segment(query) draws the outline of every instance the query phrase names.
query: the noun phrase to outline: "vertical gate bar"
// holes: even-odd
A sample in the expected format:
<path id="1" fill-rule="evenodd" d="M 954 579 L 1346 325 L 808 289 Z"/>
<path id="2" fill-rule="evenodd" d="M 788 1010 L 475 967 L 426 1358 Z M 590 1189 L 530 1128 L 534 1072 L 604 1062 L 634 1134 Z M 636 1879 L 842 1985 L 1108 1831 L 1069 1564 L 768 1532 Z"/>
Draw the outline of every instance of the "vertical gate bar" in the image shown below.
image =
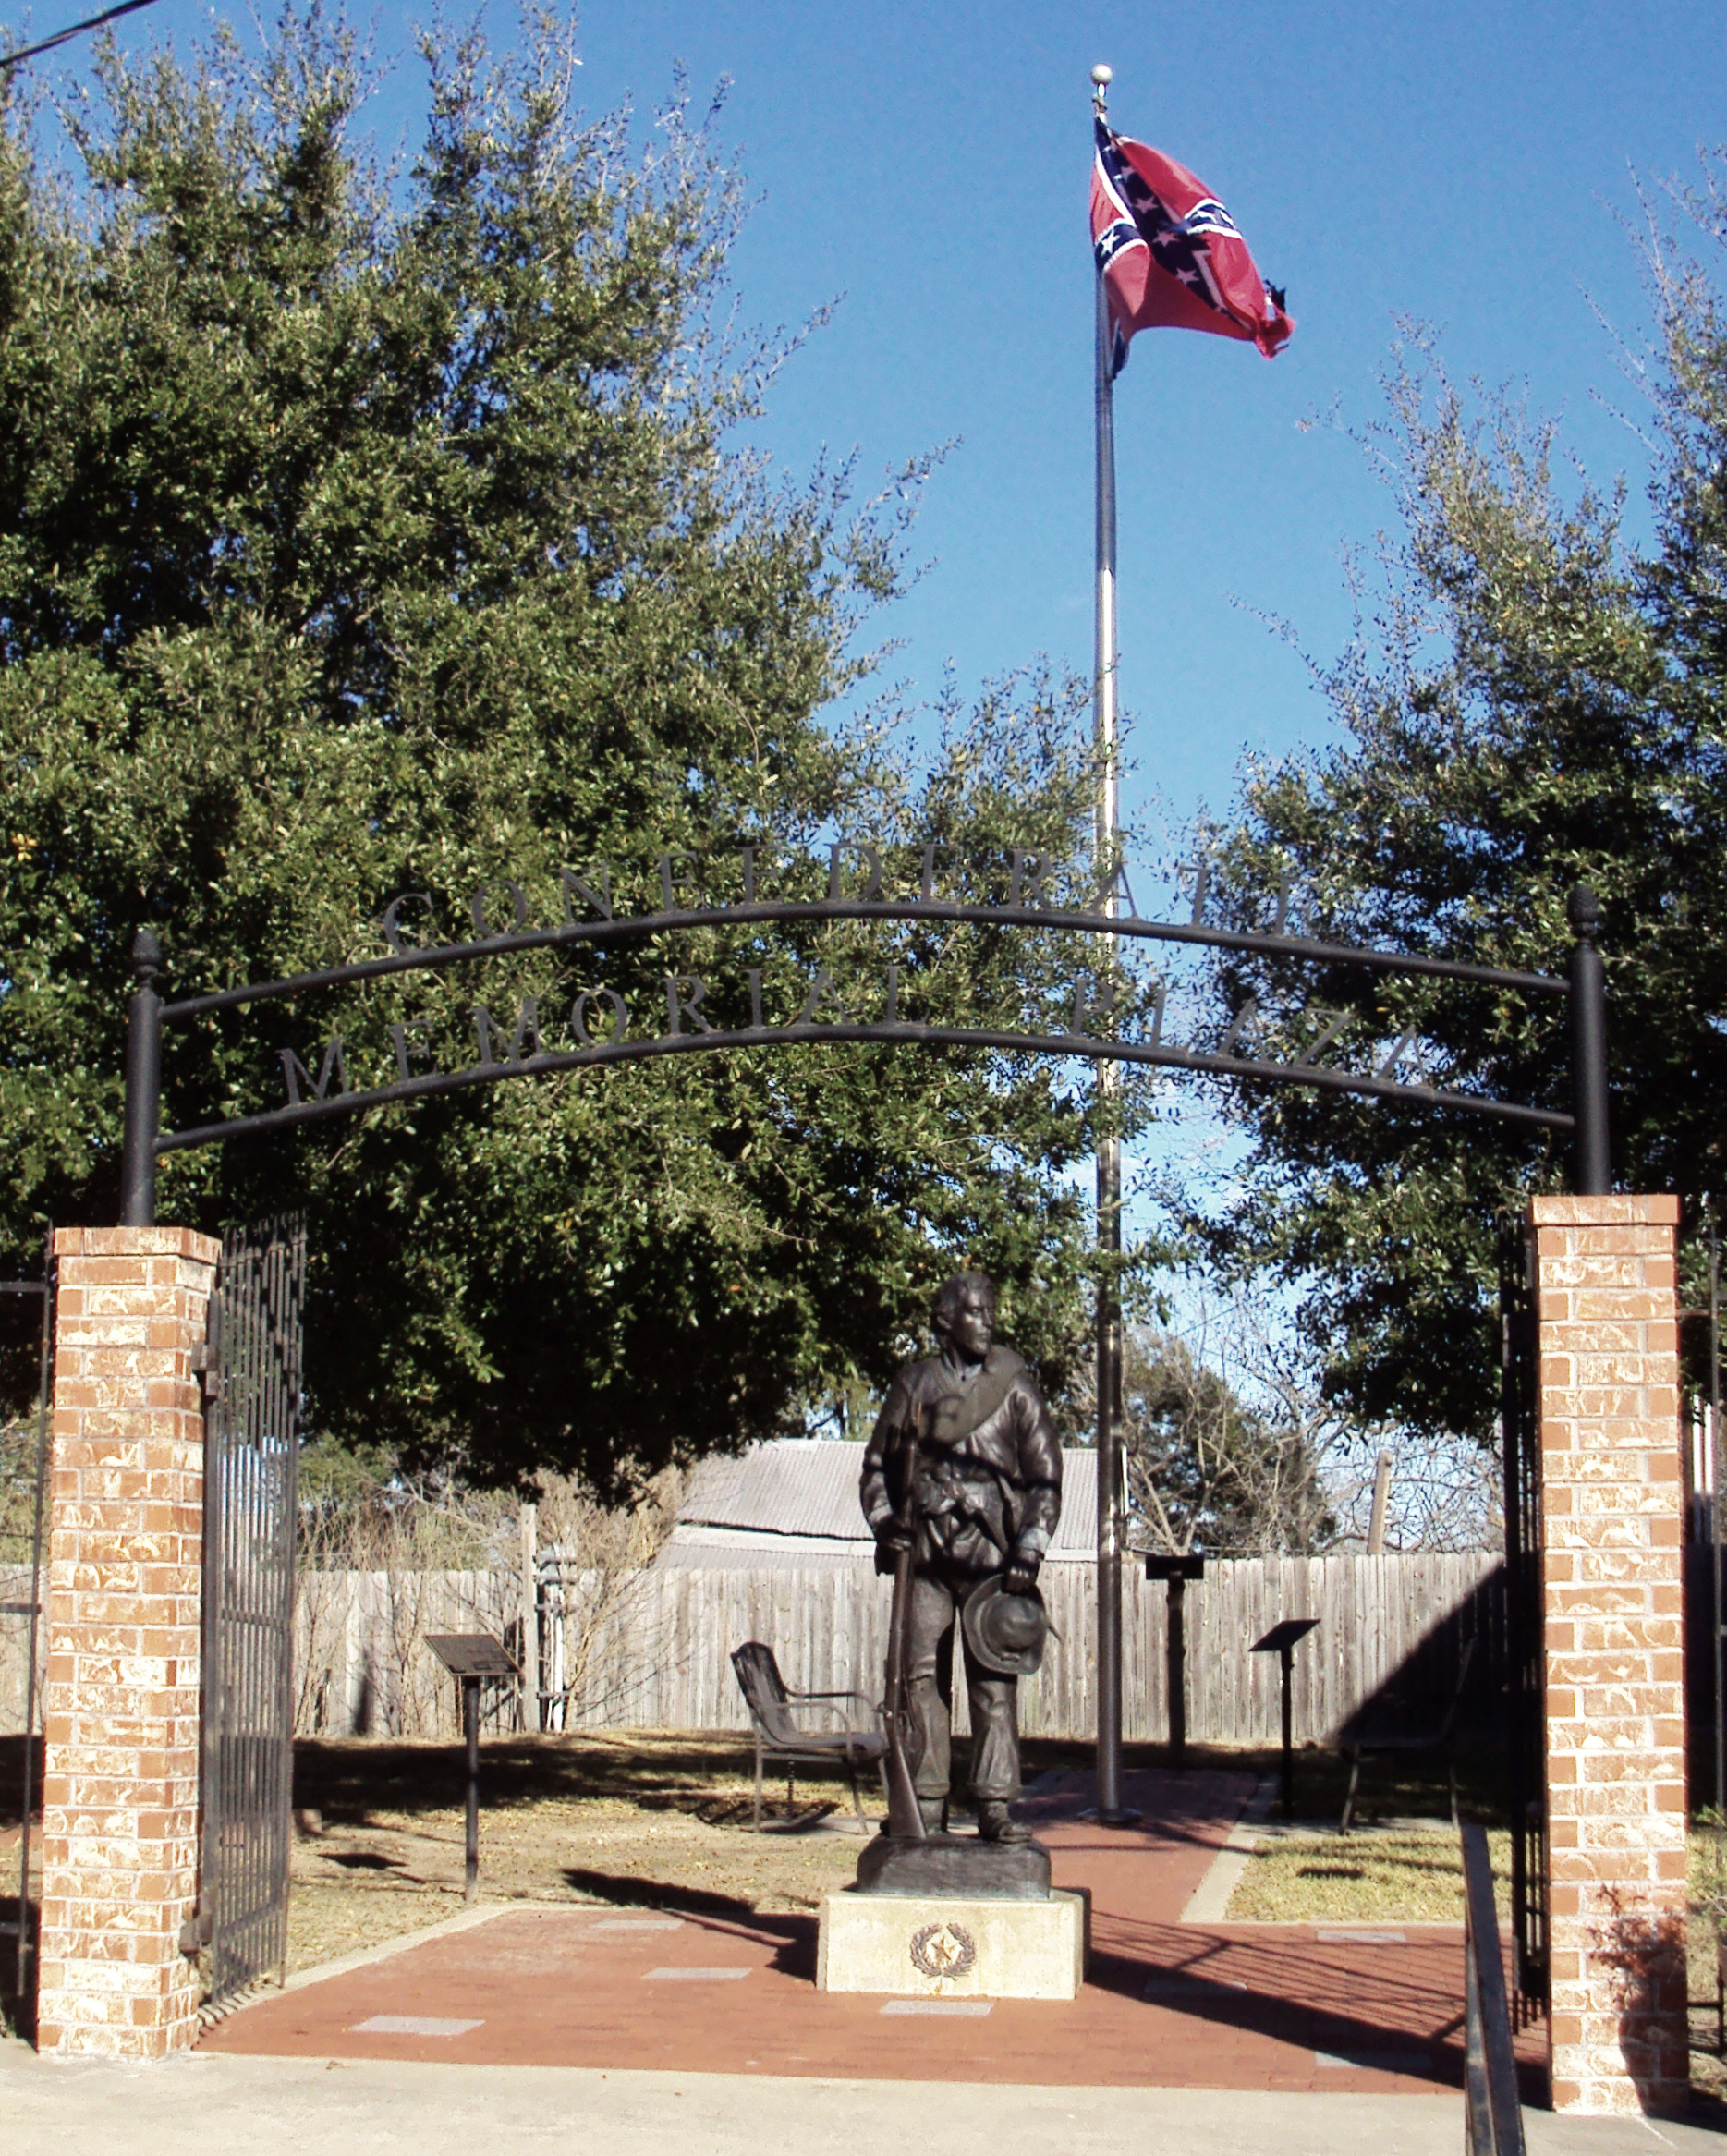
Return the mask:
<path id="1" fill-rule="evenodd" d="M 1524 1802 L 1520 1720 L 1523 1704 L 1521 1580 L 1523 1529 L 1520 1471 L 1522 1409 L 1519 1396 L 1517 1344 L 1514 1335 L 1518 1320 L 1514 1269 L 1514 1226 L 1502 1222 L 1499 1242 L 1499 1279 L 1502 1374 L 1501 1408 L 1505 1558 L 1508 1711 L 1506 1718 L 1508 1750 L 1512 1907 L 1520 1994 L 1528 1990 L 1524 1969 L 1526 1846 L 1522 1821 Z"/>
<path id="2" fill-rule="evenodd" d="M 293 1734 L 293 1634 L 295 1561 L 298 1527 L 298 1458 L 300 1380 L 299 1335 L 297 1328 L 287 1332 L 280 1398 L 281 1467 L 277 1495 L 275 1687 L 275 1784 L 273 1807 L 276 1826 L 275 1878 L 279 1886 L 277 1983 L 286 1984 L 291 1888 Z M 281 1309 L 298 1309 L 303 1285 L 305 1232 L 303 1221 L 292 1230 L 284 1249 Z"/>
<path id="3" fill-rule="evenodd" d="M 241 1797 L 237 1816 L 227 1822 L 237 1857 L 234 1868 L 234 1951 L 231 1959 L 237 1988 L 252 1973 L 256 1955 L 255 1885 L 255 1770 L 250 1735 L 256 1678 L 254 1632 L 250 1620 L 254 1603 L 253 1554 L 257 1497 L 256 1453 L 260 1310 L 260 1254 L 255 1239 L 249 1239 L 245 1278 L 248 1309 L 240 1342 L 241 1410 L 233 1431 L 235 1485 L 239 1499 L 230 1520 L 233 1575 L 235 1678 L 230 1741 L 233 1758 L 232 1778 Z"/>
<path id="4" fill-rule="evenodd" d="M 218 1845 L 216 1893 L 217 1909 L 213 1987 L 217 2003 L 225 2002 L 235 1987 L 233 1972 L 237 1923 L 236 1884 L 238 1853 L 234 1833 L 236 1817 L 243 1817 L 244 1792 L 237 1774 L 233 1736 L 237 1680 L 241 1675 L 235 1619 L 237 1605 L 235 1569 L 234 1517 L 244 1498 L 240 1479 L 241 1440 L 245 1409 L 245 1345 L 251 1324 L 246 1243 L 237 1232 L 234 1237 L 232 1322 L 225 1330 L 223 1485 L 218 1536 L 219 1699 L 217 1729 L 222 1807 Z"/>
<path id="5" fill-rule="evenodd" d="M 1544 1719 L 1537 1348 L 1527 1223 L 1514 1218 L 1503 1223 L 1500 1242 L 1502 1382 L 1501 1410 L 1504 1473 L 1506 1628 L 1510 1711 L 1508 1716 L 1513 1905 L 1517 1987 L 1521 2010 L 1529 2013 L 1546 1992 L 1546 1843 L 1543 1737 Z"/>
<path id="6" fill-rule="evenodd" d="M 248 1914 L 247 1964 L 250 1976 L 260 1975 L 270 1928 L 267 1909 L 262 1906 L 269 1877 L 265 1843 L 267 1817 L 260 1784 L 264 1748 L 261 1738 L 263 1645 L 259 1620 L 261 1602 L 261 1547 L 266 1495 L 270 1350 L 274 1345 L 267 1329 L 273 1314 L 269 1292 L 273 1240 L 268 1236 L 253 1260 L 259 1322 L 250 1335 L 253 1383 L 249 1393 L 247 1439 L 248 1492 L 244 1536 L 246 1677 L 243 1730 L 248 1797 L 248 1818 L 245 1845 L 245 1898 Z"/>
<path id="7" fill-rule="evenodd" d="M 231 1237 L 225 1235 L 218 1275 L 209 1301 L 206 1327 L 202 1579 L 201 1858 L 199 1903 L 199 1942 L 209 1949 L 213 1995 L 221 1996 L 216 1983 L 218 1879 L 220 1868 L 221 1807 L 219 1740 L 221 1723 L 221 1625 L 223 1435 L 226 1358 L 225 1318 L 234 1293 Z"/>
<path id="8" fill-rule="evenodd" d="M 206 1489 L 213 1506 L 208 1615 L 215 1627 L 207 1666 L 211 1674 L 209 1843 L 213 1915 L 212 1995 L 217 2004 L 272 1972 L 286 1980 L 291 1846 L 294 1563 L 298 1528 L 298 1456 L 305 1236 L 303 1218 L 285 1216 L 225 1236 L 219 1363 L 221 1410 L 215 1425 L 219 1441 Z"/>
<path id="9" fill-rule="evenodd" d="M 231 1932 L 228 1958 L 229 1979 L 238 1990 L 250 1962 L 251 1847 L 249 1826 L 253 1807 L 247 1738 L 251 1684 L 251 1640 L 246 1620 L 250 1603 L 248 1553 L 255 1484 L 251 1473 L 258 1314 L 256 1286 L 257 1251 L 249 1237 L 242 1277 L 246 1318 L 237 1334 L 238 1409 L 230 1426 L 230 1466 L 235 1500 L 226 1521 L 233 1678 L 227 1693 L 230 1710 L 226 1736 L 229 1757 L 229 1782 L 237 1800 L 225 1825 L 230 1856 L 228 1901 Z"/>
<path id="10" fill-rule="evenodd" d="M 1709 1298 L 1709 1306 L 1711 1482 L 1709 1520 L 1712 1561 L 1712 1670 L 1714 1687 L 1715 1738 L 1716 1875 L 1719 1881 L 1727 1854 L 1727 1671 L 1722 1651 L 1727 1615 L 1723 1609 L 1723 1504 L 1720 1331 L 1720 1261 L 1717 1202 L 1713 1191 L 1707 1196 Z M 1721 1941 L 1718 1930 L 1716 1962 L 1718 2051 L 1727 2049 L 1727 1990 L 1723 1989 Z"/>
<path id="11" fill-rule="evenodd" d="M 246 1545 L 251 1490 L 248 1475 L 256 1329 L 255 1250 L 249 1236 L 240 1267 L 239 1285 L 243 1320 L 235 1335 L 236 1407 L 228 1420 L 226 1463 L 230 1501 L 225 1510 L 225 1784 L 232 1797 L 225 1821 L 225 1899 L 229 1933 L 225 1955 L 227 1981 L 238 1990 L 249 1957 L 246 1918 L 249 1897 L 247 1823 L 251 1810 L 245 1742 L 249 1671 L 249 1643 L 245 1620 L 248 1606 Z"/>
<path id="12" fill-rule="evenodd" d="M 259 1787 L 258 1697 L 260 1672 L 260 1640 L 257 1622 L 264 1428 L 262 1391 L 267 1381 L 268 1269 L 269 1240 L 250 1257 L 255 1321 L 248 1330 L 249 1376 L 245 1436 L 246 1504 L 239 1526 L 238 1561 L 241 1577 L 243 1672 L 238 1733 L 247 1797 L 247 1815 L 244 1832 L 241 1899 L 245 1914 L 245 1961 L 249 1975 L 258 1974 L 263 1923 L 260 1911 L 261 1821 Z"/>
<path id="13" fill-rule="evenodd" d="M 238 1990 L 248 1960 L 249 1844 L 247 1827 L 251 1809 L 245 1740 L 249 1675 L 249 1640 L 245 1622 L 248 1606 L 246 1548 L 251 1492 L 249 1467 L 256 1324 L 255 1253 L 249 1237 L 239 1278 L 244 1319 L 236 1334 L 237 1409 L 229 1419 L 227 1464 L 232 1499 L 225 1517 L 225 1601 L 227 1605 L 225 1684 L 226 1784 L 234 1797 L 225 1820 L 225 1899 L 230 1930 L 226 1955 L 227 1980 Z"/>
<path id="14" fill-rule="evenodd" d="M 17 1989 L 19 2012 L 23 2009 L 33 1943 L 30 1937 L 29 1881 L 35 1736 L 36 1676 L 43 1602 L 42 1550 L 53 1377 L 56 1273 L 54 1255 L 54 1230 L 50 1222 L 44 1242 L 42 1326 L 39 1365 L 39 1407 L 37 1458 L 31 1540 L 30 1598 L 27 1634 L 25 1735 L 20 1834 Z"/>

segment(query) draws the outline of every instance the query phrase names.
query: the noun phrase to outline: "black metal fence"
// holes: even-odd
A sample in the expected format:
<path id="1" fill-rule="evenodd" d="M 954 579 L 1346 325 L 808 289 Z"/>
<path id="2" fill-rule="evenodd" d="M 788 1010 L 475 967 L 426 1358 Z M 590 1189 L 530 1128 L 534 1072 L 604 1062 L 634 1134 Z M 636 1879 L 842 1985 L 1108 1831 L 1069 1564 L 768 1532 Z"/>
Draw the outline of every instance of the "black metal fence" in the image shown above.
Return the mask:
<path id="1" fill-rule="evenodd" d="M 53 1378 L 55 1325 L 55 1274 L 52 1229 L 45 1242 L 43 1274 L 40 1280 L 0 1281 L 0 1295 L 34 1303 L 40 1310 L 39 1395 L 36 1415 L 18 1430 L 30 1442 L 6 1465 L 6 1488 L 0 1492 L 0 1566 L 6 1583 L 0 1587 L 0 1620 L 22 1633 L 21 1687 L 23 1699 L 18 1889 L 15 1916 L 0 1921 L 0 1934 L 10 1933 L 15 1940 L 14 1995 L 21 2013 L 30 1998 L 35 1942 L 30 1885 L 38 1736 L 38 1694 L 43 1592 L 43 1548 Z"/>
<path id="2" fill-rule="evenodd" d="M 294 1578 L 305 1226 L 297 1216 L 226 1234 L 213 1302 L 206 1373 L 202 1816 L 200 1943 L 207 1947 L 210 2004 L 220 2007 L 262 1976 L 286 1974 L 292 1760 Z"/>
<path id="3" fill-rule="evenodd" d="M 1538 1401 L 1538 1339 L 1530 1229 L 1521 1218 L 1502 1224 L 1499 1252 L 1508 1667 L 1507 1736 L 1514 1969 L 1521 2013 L 1530 2015 L 1547 2000 L 1548 1976 L 1545 1655 Z"/>

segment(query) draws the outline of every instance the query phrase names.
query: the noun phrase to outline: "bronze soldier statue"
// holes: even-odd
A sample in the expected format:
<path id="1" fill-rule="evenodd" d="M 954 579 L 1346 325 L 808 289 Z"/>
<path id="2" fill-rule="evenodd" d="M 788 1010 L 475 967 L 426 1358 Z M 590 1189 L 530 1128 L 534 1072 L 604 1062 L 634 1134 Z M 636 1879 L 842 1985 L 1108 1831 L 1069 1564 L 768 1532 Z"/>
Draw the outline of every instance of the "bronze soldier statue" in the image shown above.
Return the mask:
<path id="1" fill-rule="evenodd" d="M 910 1832 L 943 1833 L 949 1784 L 954 1634 L 958 1618 L 973 1735 L 969 1787 L 982 1840 L 1016 1844 L 1028 1837 L 1007 1811 L 1020 1786 L 1016 1681 L 1038 1667 L 1047 1626 L 1036 1582 L 1060 1514 L 1063 1452 L 1032 1371 L 1012 1349 L 994 1341 L 997 1294 L 987 1274 L 965 1272 L 944 1283 L 932 1309 L 939 1354 L 901 1367 L 866 1448 L 860 1494 L 883 1570 L 896 1570 L 896 1655 L 890 1656 L 890 1693 L 902 1683 L 903 1738 L 918 1814 Z"/>

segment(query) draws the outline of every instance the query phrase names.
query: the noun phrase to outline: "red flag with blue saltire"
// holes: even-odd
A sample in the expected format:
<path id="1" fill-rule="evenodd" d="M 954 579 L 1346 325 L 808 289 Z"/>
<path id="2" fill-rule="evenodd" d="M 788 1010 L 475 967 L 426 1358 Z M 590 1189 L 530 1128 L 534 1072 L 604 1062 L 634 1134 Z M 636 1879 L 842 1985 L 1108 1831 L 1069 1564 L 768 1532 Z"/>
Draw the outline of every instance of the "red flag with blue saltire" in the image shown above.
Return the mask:
<path id="1" fill-rule="evenodd" d="M 1262 279 L 1237 228 L 1222 204 L 1186 167 L 1147 145 L 1115 134 L 1099 120 L 1089 204 L 1096 265 L 1106 287 L 1113 334 L 1113 375 L 1125 366 L 1130 339 L 1140 329 L 1161 326 L 1192 329 L 1254 343 L 1268 359 L 1275 355 L 1295 327 L 1284 310 L 1284 294 Z"/>

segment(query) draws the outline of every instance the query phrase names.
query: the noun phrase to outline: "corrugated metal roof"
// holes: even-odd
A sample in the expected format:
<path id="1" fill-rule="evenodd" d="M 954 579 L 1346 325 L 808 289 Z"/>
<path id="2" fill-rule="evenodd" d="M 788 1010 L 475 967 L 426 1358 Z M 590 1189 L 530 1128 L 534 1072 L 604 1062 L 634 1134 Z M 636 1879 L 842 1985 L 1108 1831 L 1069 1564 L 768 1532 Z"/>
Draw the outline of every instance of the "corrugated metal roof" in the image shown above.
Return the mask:
<path id="1" fill-rule="evenodd" d="M 655 1562 L 666 1568 L 750 1569 L 777 1566 L 822 1569 L 855 1569 L 861 1575 L 873 1576 L 873 1551 L 869 1541 L 843 1542 L 831 1538 L 777 1534 L 748 1529 L 685 1524 L 678 1525 Z"/>
<path id="2" fill-rule="evenodd" d="M 841 1541 L 869 1544 L 871 1539 L 860 1507 L 858 1491 L 864 1447 L 845 1441 L 782 1439 L 760 1443 L 739 1456 L 704 1460 L 696 1468 L 678 1516 L 680 1523 L 750 1529 L 782 1535 L 812 1535 Z"/>
<path id="3" fill-rule="evenodd" d="M 726 1556 L 724 1563 L 807 1562 L 823 1549 L 838 1558 L 868 1554 L 871 1540 L 857 1497 L 864 1448 L 845 1441 L 783 1439 L 760 1443 L 739 1456 L 704 1460 L 694 1471 L 663 1563 L 705 1563 L 698 1549 L 739 1551 L 747 1536 L 752 1557 Z M 1064 1448 L 1063 1512 L 1050 1557 L 1065 1562 L 1096 1559 L 1096 1455 L 1088 1450 Z"/>
<path id="4" fill-rule="evenodd" d="M 1063 1508 L 1050 1556 L 1054 1560 L 1096 1562 L 1097 1549 L 1097 1455 L 1090 1449 L 1064 1448 Z"/>

